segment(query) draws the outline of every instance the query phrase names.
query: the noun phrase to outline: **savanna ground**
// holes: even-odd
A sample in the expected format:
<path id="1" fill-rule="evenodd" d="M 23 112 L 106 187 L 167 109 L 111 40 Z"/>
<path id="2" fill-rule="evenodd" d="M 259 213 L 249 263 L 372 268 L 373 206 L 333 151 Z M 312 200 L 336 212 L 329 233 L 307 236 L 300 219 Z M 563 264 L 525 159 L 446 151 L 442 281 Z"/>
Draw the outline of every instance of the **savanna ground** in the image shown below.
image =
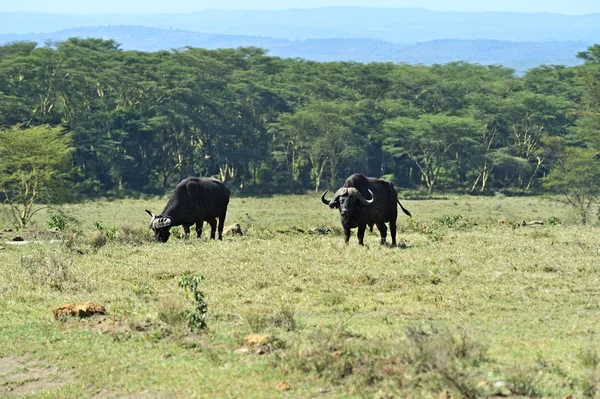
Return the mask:
<path id="1" fill-rule="evenodd" d="M 343 245 L 338 214 L 321 204 L 317 195 L 232 199 L 226 225 L 238 222 L 246 234 L 217 241 L 172 238 L 167 244 L 152 243 L 145 208 L 160 212 L 166 199 L 103 201 L 61 207 L 72 220 L 65 231 L 51 234 L 31 230 L 19 233 L 39 243 L 15 246 L 5 243 L 18 233 L 3 232 L 0 245 L 0 397 L 89 398 L 237 397 L 242 398 L 295 397 L 355 397 L 402 398 L 523 396 L 528 397 L 595 397 L 600 383 L 597 335 L 600 331 L 600 228 L 576 225 L 577 216 L 557 202 L 538 198 L 444 196 L 430 200 L 402 200 L 414 217 L 399 216 L 400 248 L 380 247 L 377 232 L 366 234 L 366 247 L 357 247 L 355 234 L 349 246 Z M 208 302 L 207 331 L 190 331 L 186 318 L 194 306 L 193 299 L 177 284 L 183 276 L 205 276 L 199 287 Z M 107 306 L 106 317 L 55 320 L 51 310 L 66 303 L 91 300 Z M 270 335 L 269 341 L 254 347 L 244 341 L 250 333 Z M 48 214 L 36 214 L 37 230 L 47 230 Z M 319 226 L 331 227 L 331 235 L 309 234 L 308 229 Z M 517 227 L 522 220 L 544 220 L 546 225 Z M 276 390 L 281 381 L 289 383 L 290 390 Z"/>

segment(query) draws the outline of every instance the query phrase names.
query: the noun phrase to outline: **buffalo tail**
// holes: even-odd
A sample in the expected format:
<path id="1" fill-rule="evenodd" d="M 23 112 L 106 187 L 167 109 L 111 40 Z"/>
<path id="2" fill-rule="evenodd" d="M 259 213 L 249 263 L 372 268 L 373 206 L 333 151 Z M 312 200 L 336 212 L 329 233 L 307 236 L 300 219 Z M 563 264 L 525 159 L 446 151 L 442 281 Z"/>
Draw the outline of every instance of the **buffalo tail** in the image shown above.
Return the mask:
<path id="1" fill-rule="evenodd" d="M 397 202 L 400 207 L 404 213 L 410 217 L 412 217 L 411 213 L 403 207 L 399 200 L 397 200 Z"/>

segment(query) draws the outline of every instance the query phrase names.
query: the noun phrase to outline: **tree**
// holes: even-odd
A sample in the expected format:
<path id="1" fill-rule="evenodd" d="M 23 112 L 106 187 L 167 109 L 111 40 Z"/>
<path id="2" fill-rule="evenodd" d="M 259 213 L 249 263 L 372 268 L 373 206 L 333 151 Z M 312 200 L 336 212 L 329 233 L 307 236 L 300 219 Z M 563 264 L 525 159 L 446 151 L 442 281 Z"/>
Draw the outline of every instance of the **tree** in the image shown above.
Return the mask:
<path id="1" fill-rule="evenodd" d="M 600 64 L 600 44 L 595 44 L 592 46 L 588 47 L 587 51 L 580 52 L 577 54 L 577 58 L 584 60 L 586 64 Z"/>
<path id="2" fill-rule="evenodd" d="M 415 162 L 430 193 L 442 172 L 451 168 L 450 150 L 460 145 L 468 145 L 473 142 L 473 138 L 480 128 L 479 124 L 472 118 L 442 115 L 436 115 L 426 114 L 417 119 L 401 117 L 390 120 L 385 128 L 389 135 L 385 149 L 393 156 L 398 157 L 407 155 Z"/>
<path id="3" fill-rule="evenodd" d="M 511 142 L 511 147 L 515 155 L 524 159 L 530 164 L 529 176 L 520 176 L 520 183 L 526 190 L 530 189 L 542 166 L 547 163 L 546 155 L 551 155 L 552 151 L 548 151 L 543 148 L 549 136 L 561 136 L 566 134 L 566 127 L 570 122 L 567 117 L 567 112 L 571 104 L 565 99 L 554 96 L 536 94 L 525 91 L 516 93 L 503 100 L 501 105 L 502 119 L 507 123 Z"/>
<path id="4" fill-rule="evenodd" d="M 330 186 L 335 187 L 339 169 L 345 161 L 364 158 L 362 153 L 364 145 L 363 139 L 353 132 L 350 114 L 353 109 L 348 103 L 339 101 L 313 102 L 292 115 L 283 114 L 278 123 L 273 125 L 273 132 L 280 144 L 279 154 L 287 159 L 288 169 L 292 179 L 305 158 L 311 166 L 311 179 L 313 180 L 316 193 L 320 190 L 321 181 L 328 165 L 329 167 Z"/>
<path id="5" fill-rule="evenodd" d="M 36 207 L 37 202 L 59 200 L 65 192 L 61 191 L 68 179 L 70 174 L 73 148 L 70 147 L 71 139 L 69 135 L 64 133 L 61 128 L 44 125 L 22 129 L 19 125 L 6 130 L 0 130 L 0 193 L 9 209 L 9 213 L 15 226 L 19 228 L 25 227 L 33 215 L 44 207 Z"/>
<path id="6" fill-rule="evenodd" d="M 600 155 L 596 150 L 573 147 L 569 147 L 565 151 L 562 157 L 556 163 L 554 168 L 547 176 L 544 180 L 543 186 L 550 191 L 559 195 L 557 200 L 571 206 L 577 210 L 581 218 L 582 224 L 586 224 L 588 220 L 588 216 L 590 209 L 593 204 L 597 203 L 600 196 Z"/>

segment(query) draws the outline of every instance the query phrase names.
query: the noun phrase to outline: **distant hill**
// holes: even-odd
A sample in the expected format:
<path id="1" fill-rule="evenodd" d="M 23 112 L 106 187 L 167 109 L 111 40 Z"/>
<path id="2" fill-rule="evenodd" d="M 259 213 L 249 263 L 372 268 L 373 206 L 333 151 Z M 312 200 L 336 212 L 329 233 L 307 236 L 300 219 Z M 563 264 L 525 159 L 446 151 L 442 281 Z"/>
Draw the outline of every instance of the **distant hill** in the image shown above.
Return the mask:
<path id="1" fill-rule="evenodd" d="M 107 26 L 103 27 L 96 27 L 69 29 L 48 33 L 24 34 L 0 34 L 0 44 L 12 41 L 32 41 L 42 44 L 49 40 L 56 41 L 62 41 L 71 37 L 92 38 L 113 39 L 122 45 L 121 48 L 128 50 L 154 51 L 181 48 L 187 46 L 198 47 L 210 49 L 225 48 L 233 48 L 247 46 L 254 46 L 268 49 L 283 46 L 290 45 L 291 41 L 284 39 L 274 39 L 248 36 L 232 35 L 210 34 L 178 30 L 171 30 L 134 26 Z"/>
<path id="2" fill-rule="evenodd" d="M 584 50 L 594 42 L 590 41 L 568 42 L 516 42 L 492 40 L 437 40 L 408 45 L 401 45 L 379 40 L 359 38 L 290 40 L 248 36 L 209 34 L 178 30 L 164 30 L 153 28 L 130 26 L 110 26 L 72 29 L 50 33 L 13 35 L 0 35 L 0 43 L 21 40 L 34 41 L 41 44 L 48 40 L 60 41 L 72 37 L 89 37 L 113 39 L 122 44 L 122 48 L 147 51 L 165 50 L 190 46 L 210 49 L 246 46 L 254 46 L 268 49 L 271 55 L 283 57 L 298 57 L 319 61 L 394 62 L 431 64 L 461 61 L 483 64 L 499 64 L 513 68 L 520 72 L 544 64 L 561 64 L 571 66 L 580 63 L 576 56 L 577 52 Z"/>
<path id="3" fill-rule="evenodd" d="M 427 41 L 444 39 L 477 40 L 481 39 L 511 41 L 573 41 L 592 42 L 600 39 L 600 14 L 574 16 L 546 13 L 443 12 L 420 9 L 394 9 L 354 7 L 328 7 L 315 9 L 293 9 L 277 11 L 234 10 L 226 11 L 214 10 L 181 14 L 101 14 L 95 15 L 28 13 L 0 13 L 0 34 L 45 33 L 74 28 L 113 25 L 132 25 L 168 29 L 175 29 L 215 34 L 268 37 L 292 40 L 335 38 L 368 38 L 398 44 L 414 44 Z"/>

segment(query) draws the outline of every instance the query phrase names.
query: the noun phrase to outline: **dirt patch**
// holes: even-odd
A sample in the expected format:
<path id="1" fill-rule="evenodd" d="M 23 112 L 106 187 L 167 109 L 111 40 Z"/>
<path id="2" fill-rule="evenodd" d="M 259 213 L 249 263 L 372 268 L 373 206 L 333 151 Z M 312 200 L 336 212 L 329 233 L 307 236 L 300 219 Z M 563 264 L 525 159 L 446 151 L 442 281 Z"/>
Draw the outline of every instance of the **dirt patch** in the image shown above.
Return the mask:
<path id="1" fill-rule="evenodd" d="M 115 319 L 109 316 L 101 315 L 97 314 L 85 319 L 71 318 L 61 319 L 62 327 L 66 329 L 81 330 L 85 330 L 100 334 L 105 334 L 110 336 L 117 341 L 123 341 L 129 339 L 135 334 L 152 334 L 154 339 L 160 339 L 168 337 L 172 335 L 171 329 L 163 323 L 148 320 L 135 322 L 131 322 Z"/>
<path id="2" fill-rule="evenodd" d="M 17 369 L 22 368 L 27 361 L 29 359 L 25 356 L 10 356 L 8 357 L 0 358 L 0 378 L 7 374 L 12 372 Z"/>
<path id="3" fill-rule="evenodd" d="M 67 329 L 86 330 L 97 333 L 102 334 L 125 333 L 133 332 L 129 324 L 104 315 L 97 314 L 85 319 L 71 318 L 65 318 L 60 320 L 63 327 Z"/>
<path id="4" fill-rule="evenodd" d="M 0 396 L 5 397 L 27 395 L 42 391 L 46 392 L 54 390 L 62 386 L 75 383 L 75 377 L 73 372 L 67 371 L 62 371 L 55 367 L 44 367 L 31 360 L 26 356 L 10 356 L 8 357 L 0 358 Z"/>
<path id="5" fill-rule="evenodd" d="M 0 239 L 8 241 L 20 242 L 43 241 L 55 241 L 60 242 L 61 234 L 62 234 L 59 230 L 55 229 L 45 230 L 41 230 L 33 228 L 26 228 L 15 232 L 10 229 L 7 229 L 0 231 Z"/>
<path id="6" fill-rule="evenodd" d="M 171 399 L 175 397 L 175 395 L 166 393 L 158 392 L 146 391 L 142 391 L 126 394 L 121 394 L 104 390 L 89 398 L 90 399 Z"/>
<path id="7" fill-rule="evenodd" d="M 62 243 L 62 241 L 60 240 L 49 240 L 43 241 L 45 240 L 25 240 L 21 241 L 7 241 L 4 243 L 8 245 L 19 246 L 25 245 L 40 244 L 55 244 Z"/>

